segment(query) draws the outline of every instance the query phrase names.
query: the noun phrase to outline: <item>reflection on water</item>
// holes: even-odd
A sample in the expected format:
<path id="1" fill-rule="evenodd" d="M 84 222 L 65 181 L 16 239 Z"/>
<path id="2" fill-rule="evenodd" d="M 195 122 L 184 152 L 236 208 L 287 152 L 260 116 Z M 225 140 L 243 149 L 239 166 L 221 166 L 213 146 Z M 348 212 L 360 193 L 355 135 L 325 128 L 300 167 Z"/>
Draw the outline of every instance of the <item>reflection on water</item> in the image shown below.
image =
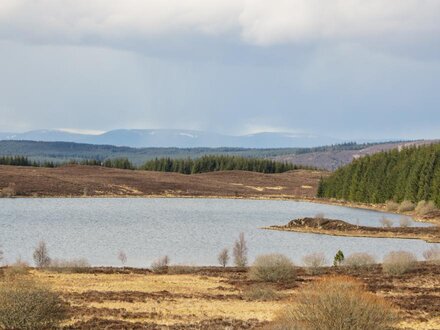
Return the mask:
<path id="1" fill-rule="evenodd" d="M 322 235 L 260 230 L 264 226 L 287 223 L 290 219 L 324 213 L 326 217 L 371 226 L 380 225 L 380 220 L 384 214 L 379 212 L 303 202 L 279 201 L 210 199 L 94 199 L 0 199 L 0 243 L 9 262 L 13 262 L 18 257 L 31 262 L 32 250 L 38 241 L 43 239 L 47 242 L 52 258 L 74 258 L 85 257 L 94 265 L 119 265 L 117 254 L 120 249 L 126 252 L 129 266 L 148 267 L 153 260 L 162 255 L 169 255 L 172 263 L 203 265 L 216 265 L 218 252 L 225 247 L 231 247 L 240 232 L 244 232 L 248 243 L 250 261 L 258 254 L 278 252 L 286 254 L 299 264 L 303 255 L 314 252 L 324 252 L 330 260 L 339 248 L 347 255 L 353 252 L 369 252 L 380 258 L 389 251 L 402 249 L 414 251 L 419 257 L 430 245 L 420 240 L 336 237 Z M 400 216 L 391 214 L 386 216 L 398 224 Z"/>

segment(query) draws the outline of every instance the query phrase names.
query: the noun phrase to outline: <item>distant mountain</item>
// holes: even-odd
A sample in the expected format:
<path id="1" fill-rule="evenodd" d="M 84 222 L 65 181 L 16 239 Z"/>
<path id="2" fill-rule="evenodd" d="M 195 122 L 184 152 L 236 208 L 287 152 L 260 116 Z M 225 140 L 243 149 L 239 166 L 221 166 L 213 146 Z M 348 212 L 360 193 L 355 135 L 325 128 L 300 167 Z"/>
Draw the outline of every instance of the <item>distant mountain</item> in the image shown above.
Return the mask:
<path id="1" fill-rule="evenodd" d="M 313 147 L 343 142 L 340 140 L 327 137 L 307 135 L 308 134 L 297 134 L 273 132 L 268 132 L 238 136 L 226 135 L 203 131 L 166 129 L 120 129 L 106 132 L 99 135 L 81 134 L 68 132 L 60 130 L 36 130 L 23 133 L 0 133 L 0 140 L 20 140 L 54 142 L 69 142 L 133 147 L 137 148 L 158 147 L 170 147 L 185 148 L 206 147 L 210 148 L 225 147 L 250 148 L 286 148 Z"/>

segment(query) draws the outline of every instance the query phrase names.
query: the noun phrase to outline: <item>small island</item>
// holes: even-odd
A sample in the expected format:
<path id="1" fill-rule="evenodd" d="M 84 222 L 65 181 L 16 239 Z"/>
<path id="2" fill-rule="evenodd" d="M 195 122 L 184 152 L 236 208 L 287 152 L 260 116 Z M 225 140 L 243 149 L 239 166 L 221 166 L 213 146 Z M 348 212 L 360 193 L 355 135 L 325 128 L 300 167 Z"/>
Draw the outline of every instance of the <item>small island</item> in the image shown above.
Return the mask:
<path id="1" fill-rule="evenodd" d="M 440 243 L 440 226 L 422 227 L 374 227 L 354 225 L 341 220 L 337 220 L 322 218 L 314 218 L 306 217 L 300 219 L 292 220 L 286 225 L 275 225 L 263 228 L 263 229 L 298 232 L 305 233 L 311 233 L 338 236 L 363 237 L 390 238 L 413 239 L 422 239 L 429 243 Z"/>

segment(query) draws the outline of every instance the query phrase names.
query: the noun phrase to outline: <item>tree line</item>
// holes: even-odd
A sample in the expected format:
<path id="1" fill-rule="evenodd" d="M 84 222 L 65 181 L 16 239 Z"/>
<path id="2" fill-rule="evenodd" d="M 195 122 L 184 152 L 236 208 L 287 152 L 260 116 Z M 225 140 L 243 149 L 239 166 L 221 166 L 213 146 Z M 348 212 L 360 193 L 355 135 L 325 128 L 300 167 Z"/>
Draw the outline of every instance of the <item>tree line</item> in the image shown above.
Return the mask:
<path id="1" fill-rule="evenodd" d="M 281 173 L 292 170 L 299 169 L 310 169 L 310 167 L 300 166 L 284 162 L 269 160 L 271 159 L 244 158 L 246 157 L 224 156 L 212 155 L 210 156 L 205 156 L 195 159 L 182 159 L 158 158 L 146 162 L 141 168 L 145 170 L 153 171 L 174 172 L 185 174 L 192 174 L 219 171 L 239 170 L 266 173 Z"/>
<path id="2" fill-rule="evenodd" d="M 383 203 L 389 200 L 400 202 L 406 200 L 415 202 L 432 200 L 440 207 L 440 144 L 431 144 L 433 145 L 405 147 L 400 150 L 396 149 L 367 156 L 354 160 L 352 163 L 337 170 L 329 178 L 321 179 L 318 190 L 318 197 L 335 198 L 358 202 L 377 203 Z"/>
<path id="3" fill-rule="evenodd" d="M 138 168 L 127 158 L 121 158 L 107 159 L 103 161 L 97 160 L 83 160 L 79 161 L 73 160 L 66 162 L 58 163 L 33 161 L 23 156 L 6 156 L 0 157 L 0 165 L 26 166 L 41 167 L 54 167 L 71 164 L 91 166 L 100 166 L 112 168 L 127 169 L 131 170 L 136 169 L 151 171 L 170 172 L 175 172 L 185 174 L 192 174 L 219 171 L 237 170 L 258 172 L 265 173 L 281 173 L 292 170 L 301 169 L 316 169 L 312 167 L 291 164 L 286 162 L 275 161 L 268 159 L 250 158 L 233 156 L 217 155 L 211 155 L 193 159 L 189 158 L 185 159 L 158 158 L 148 161 Z"/>

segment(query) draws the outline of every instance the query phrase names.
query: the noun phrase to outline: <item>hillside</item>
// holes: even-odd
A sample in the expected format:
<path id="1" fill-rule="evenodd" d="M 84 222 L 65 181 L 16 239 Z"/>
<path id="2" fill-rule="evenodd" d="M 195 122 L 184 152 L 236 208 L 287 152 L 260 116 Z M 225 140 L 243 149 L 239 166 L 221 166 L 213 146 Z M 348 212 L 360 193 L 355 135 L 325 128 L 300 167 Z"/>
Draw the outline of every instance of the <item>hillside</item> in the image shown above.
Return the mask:
<path id="1" fill-rule="evenodd" d="M 343 199 L 356 202 L 381 203 L 391 200 L 398 202 L 405 200 L 416 202 L 423 200 L 432 200 L 440 207 L 440 143 L 424 146 L 403 147 L 400 151 L 396 149 L 367 156 L 357 159 L 350 164 L 337 170 L 330 176 L 323 180 L 318 193 L 319 197 Z"/>
<path id="2" fill-rule="evenodd" d="M 84 160 L 94 160 L 103 161 L 107 159 L 127 158 L 136 166 L 142 165 L 147 161 L 157 158 L 172 158 L 176 159 L 197 158 L 207 155 L 220 155 L 259 158 L 267 158 L 289 163 L 333 170 L 338 167 L 348 163 L 357 155 L 367 154 L 396 147 L 404 143 L 369 143 L 363 144 L 349 143 L 309 148 L 261 148 L 257 149 L 249 148 L 142 148 L 120 147 L 109 145 L 101 145 L 67 142 L 50 142 L 5 140 L 0 142 L 0 156 L 24 156 L 33 161 L 46 161 L 58 163 L 73 160 L 79 161 Z"/>
<path id="3" fill-rule="evenodd" d="M 333 171 L 340 167 L 348 164 L 357 158 L 368 155 L 372 155 L 379 152 L 386 151 L 397 148 L 401 148 L 406 146 L 431 144 L 437 140 L 419 140 L 421 141 L 379 143 L 362 145 L 360 144 L 356 145 L 351 148 L 338 149 L 330 148 L 322 148 L 322 150 L 317 149 L 316 151 L 312 150 L 310 152 L 302 153 L 297 153 L 289 155 L 280 155 L 273 158 L 276 160 L 285 161 L 299 165 L 312 166 Z"/>
<path id="4" fill-rule="evenodd" d="M 70 165 L 53 168 L 41 168 L 10 166 L 0 166 L 0 189 L 12 186 L 17 196 L 62 197 L 76 196 L 109 197 L 119 197 L 132 196 L 136 197 L 159 196 L 192 197 L 212 197 L 277 198 L 312 197 L 316 195 L 318 183 L 321 176 L 327 176 L 326 172 L 303 170 L 292 171 L 279 174 L 266 174 L 242 171 L 236 171 L 214 172 L 190 175 L 175 173 L 115 169 L 96 166 L 88 166 Z"/>

